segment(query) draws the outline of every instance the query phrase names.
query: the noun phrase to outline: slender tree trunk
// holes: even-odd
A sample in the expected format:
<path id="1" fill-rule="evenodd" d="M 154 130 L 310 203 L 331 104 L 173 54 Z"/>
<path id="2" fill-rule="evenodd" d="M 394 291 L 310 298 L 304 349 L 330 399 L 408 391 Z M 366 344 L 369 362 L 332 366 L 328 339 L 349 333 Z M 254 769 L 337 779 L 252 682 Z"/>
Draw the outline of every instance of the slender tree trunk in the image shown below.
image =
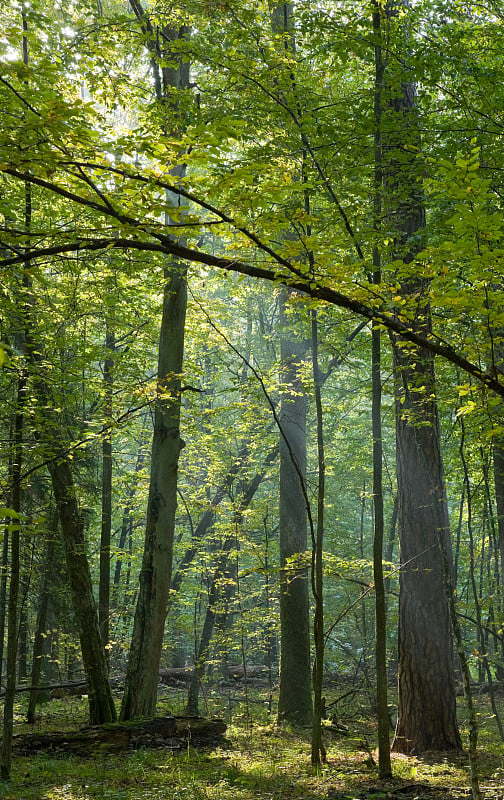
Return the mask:
<path id="1" fill-rule="evenodd" d="M 460 421 L 462 433 L 460 447 L 460 453 L 466 487 L 467 503 L 467 528 L 469 540 L 469 575 L 472 591 L 477 627 L 477 633 L 479 645 L 479 675 L 480 683 L 487 677 L 490 701 L 495 720 L 501 739 L 504 740 L 504 730 L 497 707 L 492 674 L 487 653 L 487 643 L 483 624 L 481 606 L 481 598 L 478 594 L 475 571 L 475 547 L 472 520 L 472 498 L 470 487 L 469 472 L 464 450 L 465 428 L 463 417 Z M 480 556 L 483 560 L 483 552 Z"/>
<path id="2" fill-rule="evenodd" d="M 445 538 L 439 537 L 439 547 L 446 594 L 449 610 L 452 630 L 459 659 L 468 714 L 469 738 L 469 747 L 468 751 L 470 768 L 471 788 L 473 800 L 482 800 L 479 782 L 477 749 L 478 733 L 478 727 L 476 711 L 473 701 L 469 667 L 465 653 L 463 640 L 456 607 L 456 592 L 453 580 L 453 572 L 451 555 L 447 548 Z"/>
<path id="3" fill-rule="evenodd" d="M 504 610 L 504 440 L 499 438 L 494 440 L 492 449 L 493 453 L 493 460 L 494 482 L 496 506 L 497 518 L 497 532 L 498 554 L 497 558 L 498 590 L 498 605 L 501 615 Z M 504 642 L 501 642 L 500 649 L 500 659 L 503 665 L 498 668 L 497 676 L 500 680 L 504 679 Z"/>
<path id="4" fill-rule="evenodd" d="M 199 690 L 200 684 L 205 672 L 205 667 L 215 624 L 218 613 L 227 614 L 226 601 L 226 585 L 223 586 L 223 579 L 227 569 L 231 550 L 235 546 L 236 540 L 234 536 L 228 536 L 223 544 L 211 582 L 204 622 L 189 688 L 187 708 L 188 714 L 199 714 L 198 706 Z M 219 602 L 224 603 L 222 612 L 217 611 Z"/>
<path id="5" fill-rule="evenodd" d="M 485 449 L 480 447 L 483 465 L 489 535 L 489 556 L 487 560 L 488 570 L 488 581 L 491 592 L 495 599 L 488 614 L 489 633 L 492 635 L 495 660 L 495 674 L 497 680 L 502 680 L 504 675 L 503 642 L 499 642 L 499 640 L 495 635 L 498 628 L 497 622 L 502 616 L 501 572 L 500 567 L 499 534 L 495 518 L 493 507 L 490 480 L 490 465 Z M 493 452 L 489 461 L 493 461 Z"/>
<path id="6" fill-rule="evenodd" d="M 35 721 L 35 714 L 37 703 L 42 695 L 36 688 L 39 684 L 43 669 L 43 663 L 46 640 L 46 635 L 50 604 L 50 598 L 52 586 L 51 573 L 54 565 L 55 545 L 54 536 L 49 532 L 47 539 L 42 578 L 39 597 L 35 636 L 33 647 L 33 657 L 30 683 L 33 689 L 30 693 L 27 714 L 27 722 L 32 725 Z"/>
<path id="7" fill-rule="evenodd" d="M 179 455 L 183 445 L 180 433 L 181 385 L 187 300 L 187 264 L 172 259 L 165 271 L 165 283 L 160 335 L 158 367 L 158 395 L 155 406 L 150 483 L 144 549 L 131 646 L 121 713 L 121 719 L 154 715 L 156 706 L 158 678 L 171 577 L 175 515 L 177 504 L 177 482 Z M 135 0 L 132 6 L 148 38 L 147 42 L 151 53 L 156 95 L 160 110 L 165 109 L 167 128 L 177 110 L 172 91 L 187 88 L 189 84 L 189 64 L 177 53 L 170 52 L 170 41 L 185 41 L 191 31 L 184 26 L 177 30 L 168 27 L 155 31 L 141 5 Z M 174 180 L 181 180 L 186 172 L 183 164 L 170 170 Z M 167 202 L 174 208 L 180 204 L 180 196 L 167 197 Z M 171 66 L 161 66 L 162 61 L 169 62 Z"/>
<path id="8" fill-rule="evenodd" d="M 7 600 L 7 639 L 6 684 L 4 703 L 3 725 L 0 758 L 0 778 L 8 781 L 10 777 L 16 679 L 16 662 L 18 638 L 18 600 L 20 580 L 20 535 L 19 530 L 22 494 L 21 482 L 27 386 L 27 374 L 24 363 L 18 372 L 16 399 L 11 447 L 12 453 L 10 477 L 11 497 L 11 509 L 17 517 L 9 533 L 10 547 L 10 571 Z M 24 355 L 25 343 L 25 331 L 29 314 L 29 302 L 27 296 L 30 284 L 29 271 L 29 261 L 22 273 L 21 283 L 17 292 L 16 305 L 18 309 L 15 322 L 14 340 L 20 352 Z M 24 231 L 29 237 L 32 221 L 32 198 L 31 187 L 26 181 L 24 189 Z M 22 42 L 22 59 L 26 68 L 29 62 L 28 45 L 28 25 L 24 7 L 21 12 L 23 33 Z"/>
<path id="9" fill-rule="evenodd" d="M 121 584 L 121 578 L 123 558 L 123 552 L 126 550 L 128 538 L 133 522 L 132 518 L 133 504 L 136 492 L 138 481 L 138 476 L 144 465 L 146 457 L 146 450 L 142 442 L 139 447 L 131 484 L 127 490 L 126 496 L 122 513 L 122 517 L 118 544 L 118 548 L 120 553 L 115 565 L 113 581 L 113 587 L 114 605 L 120 608 L 119 591 Z M 124 591 L 128 589 L 129 581 L 125 581 Z"/>
<path id="10" fill-rule="evenodd" d="M 323 412 L 321 392 L 321 377 L 318 354 L 318 324 L 316 310 L 311 309 L 312 333 L 312 361 L 317 422 L 318 485 L 317 504 L 317 524 L 315 540 L 312 544 L 312 588 L 315 604 L 313 627 L 313 634 L 315 654 L 313 669 L 313 710 L 311 756 L 312 767 L 320 767 L 326 760 L 326 753 L 322 738 L 323 690 L 325 639 L 324 630 L 323 566 L 324 521 L 325 501 L 325 453 L 323 433 Z"/>
<path id="11" fill-rule="evenodd" d="M 29 626 L 27 610 L 27 604 L 28 594 L 30 590 L 30 568 L 27 557 L 26 547 L 23 548 L 20 564 L 20 580 L 18 604 L 19 610 L 19 614 L 17 640 L 17 680 L 22 683 L 26 681 L 28 674 L 28 650 Z"/>
<path id="12" fill-rule="evenodd" d="M 379 326 L 373 322 L 372 327 L 372 428 L 373 450 L 373 496 L 374 518 L 373 559 L 373 572 L 375 588 L 375 653 L 376 675 L 376 699 L 378 730 L 379 774 L 381 778 L 391 777 L 390 740 L 388 707 L 387 662 L 387 622 L 385 586 L 383 572 L 384 511 L 383 494 L 383 454 L 381 408 L 381 332 Z M 383 59 L 382 46 L 381 8 L 374 2 L 372 20 L 373 24 L 375 63 L 374 110 L 375 129 L 374 134 L 374 190 L 373 227 L 377 238 L 381 232 L 383 207 L 382 105 L 383 99 L 383 83 L 385 67 Z M 373 282 L 378 285 L 381 281 L 381 257 L 379 245 L 376 241 L 373 248 Z"/>
<path id="13" fill-rule="evenodd" d="M 182 371 L 183 350 L 187 296 L 185 269 L 175 263 L 167 276 L 164 298 L 159 351 L 158 374 L 158 398 L 156 402 L 151 464 L 151 474 L 143 559 L 140 576 L 140 585 L 134 621 L 134 626 L 121 714 L 122 719 L 153 715 L 155 711 L 159 669 L 171 576 L 174 528 L 177 500 L 177 479 L 179 456 L 183 444 L 180 435 L 180 375 Z"/>
<path id="14" fill-rule="evenodd" d="M 108 668 L 101 636 L 88 559 L 87 559 L 83 520 L 73 479 L 70 458 L 64 444 L 66 438 L 59 426 L 57 411 L 52 410 L 57 407 L 52 398 L 44 367 L 42 348 L 34 342 L 31 331 L 26 331 L 27 357 L 33 368 L 33 391 L 39 403 L 39 430 L 36 437 L 45 454 L 51 454 L 48 464 L 61 530 L 74 613 L 79 633 L 84 669 L 88 686 L 88 697 L 91 723 L 98 724 L 115 721 L 116 714 L 108 676 Z"/>
<path id="15" fill-rule="evenodd" d="M 7 603 L 7 588 L 8 572 L 9 550 L 10 545 L 9 536 L 9 522 L 5 521 L 3 525 L 3 533 L 2 556 L 0 580 L 0 684 L 3 684 L 3 670 L 4 652 L 5 630 Z"/>
<path id="16" fill-rule="evenodd" d="M 230 580 L 229 569 L 230 552 L 236 544 L 236 537 L 228 537 L 223 544 L 211 582 L 204 623 L 197 650 L 194 669 L 189 689 L 187 708 L 189 713 L 194 714 L 198 713 L 199 688 L 205 671 L 205 666 L 217 616 L 217 603 L 222 603 L 223 610 L 220 615 L 222 624 L 224 624 L 232 592 L 236 584 Z M 241 523 L 244 511 L 248 508 L 253 499 L 258 488 L 264 478 L 266 468 L 276 457 L 278 452 L 276 446 L 268 455 L 265 460 L 264 470 L 256 475 L 243 489 L 238 508 L 235 514 L 234 525 L 236 529 Z M 218 489 L 212 503 L 212 509 L 205 513 L 196 528 L 195 541 L 200 541 L 204 533 L 213 523 L 213 512 L 217 499 L 221 500 L 221 489 Z M 179 569 L 172 583 L 172 592 L 176 581 L 176 591 L 180 589 L 183 573 L 194 556 L 193 546 L 186 553 L 183 559 L 184 570 Z M 230 490 L 231 486 L 230 478 L 238 473 L 236 461 L 228 474 L 225 483 Z"/>
<path id="17" fill-rule="evenodd" d="M 10 532 L 10 575 L 8 595 L 8 625 L 6 677 L 0 771 L 0 778 L 7 781 L 10 777 L 11 765 L 11 750 L 13 730 L 14 704 L 17 672 L 16 668 L 18 635 L 18 599 L 20 579 L 20 535 L 17 523 L 15 523 Z M 14 426 L 13 447 L 14 451 L 11 476 L 12 488 L 11 508 L 18 516 L 21 511 L 21 481 L 23 433 L 24 423 L 24 411 L 26 400 L 26 376 L 23 370 L 18 379 L 17 401 Z"/>
<path id="18" fill-rule="evenodd" d="M 111 551 L 112 511 L 112 434 L 109 427 L 103 437 L 102 446 L 102 502 L 100 548 L 98 611 L 102 641 L 106 651 L 107 659 L 109 663 L 109 652 L 108 648 L 109 636 L 110 601 L 110 573 Z M 107 318 L 106 325 L 106 353 L 103 369 L 103 390 L 104 394 L 103 405 L 105 425 L 110 425 L 112 418 L 112 401 L 115 336 L 111 322 Z"/>
<path id="19" fill-rule="evenodd" d="M 372 335 L 372 393 L 373 467 L 374 537 L 373 546 L 373 572 L 375 588 L 375 649 L 376 671 L 376 696 L 378 731 L 379 774 L 382 779 L 392 776 L 390 754 L 390 741 L 389 728 L 387 670 L 387 620 L 385 586 L 383 574 L 383 547 L 384 529 L 383 484 L 382 478 L 383 464 L 381 418 L 381 333 L 379 327 L 373 324 Z"/>

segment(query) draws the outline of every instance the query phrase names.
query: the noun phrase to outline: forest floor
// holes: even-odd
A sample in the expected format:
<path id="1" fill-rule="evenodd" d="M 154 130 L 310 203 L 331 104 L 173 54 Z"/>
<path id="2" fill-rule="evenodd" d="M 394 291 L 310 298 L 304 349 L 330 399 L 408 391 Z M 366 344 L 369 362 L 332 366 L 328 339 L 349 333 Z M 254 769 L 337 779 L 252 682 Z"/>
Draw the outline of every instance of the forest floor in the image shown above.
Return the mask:
<path id="1" fill-rule="evenodd" d="M 246 705 L 237 703 L 235 691 L 233 719 L 228 701 L 228 728 L 224 742 L 214 746 L 198 749 L 188 744 L 178 751 L 162 748 L 113 753 L 101 750 L 90 755 L 13 755 L 11 782 L 0 784 L 0 799 L 10 800 L 458 800 L 471 795 L 467 752 L 425 755 L 419 758 L 394 754 L 392 758 L 394 778 L 383 781 L 378 778 L 375 747 L 376 736 L 375 721 L 359 702 L 338 715 L 343 727 L 328 726 L 323 733 L 329 762 L 317 773 L 310 767 L 310 730 L 292 731 L 253 717 L 266 716 L 257 710 L 262 698 L 250 696 Z M 504 747 L 493 726 L 486 699 L 482 698 L 478 708 L 481 725 L 479 763 L 481 788 L 485 800 L 504 800 Z M 85 701 L 73 699 L 54 701 L 42 707 L 39 722 L 30 727 L 22 722 L 23 709 L 19 706 L 16 733 L 73 729 L 85 723 Z M 157 713 L 166 713 L 173 708 L 173 697 L 165 696 Z M 460 721 L 465 744 L 468 738 L 462 707 Z"/>

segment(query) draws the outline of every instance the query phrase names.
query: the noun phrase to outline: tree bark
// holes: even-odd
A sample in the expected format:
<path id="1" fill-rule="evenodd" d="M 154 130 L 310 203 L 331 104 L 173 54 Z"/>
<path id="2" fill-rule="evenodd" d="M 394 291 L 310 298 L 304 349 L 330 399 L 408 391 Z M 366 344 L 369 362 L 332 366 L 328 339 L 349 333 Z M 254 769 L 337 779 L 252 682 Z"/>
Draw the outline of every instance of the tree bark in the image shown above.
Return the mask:
<path id="1" fill-rule="evenodd" d="M 3 531 L 2 558 L 0 572 L 0 684 L 3 684 L 3 663 L 6 620 L 7 600 L 7 585 L 8 571 L 9 549 L 10 545 L 9 538 L 9 523 L 7 520 L 2 524 Z"/>
<path id="2" fill-rule="evenodd" d="M 77 756 L 95 756 L 97 751 L 101 753 L 128 751 L 133 749 L 162 747 L 176 749 L 187 748 L 189 742 L 196 746 L 210 742 L 220 744 L 227 727 L 222 720 L 213 718 L 165 716 L 132 723 L 111 725 L 99 728 L 93 727 L 77 731 L 55 732 L 43 734 L 34 733 L 28 734 L 21 734 L 15 737 L 14 746 L 16 753 L 29 756 L 38 753 L 71 753 Z"/>
<path id="3" fill-rule="evenodd" d="M 30 694 L 27 713 L 27 720 L 28 724 L 34 724 L 37 702 L 44 696 L 44 690 L 37 690 L 43 670 L 44 651 L 47 652 L 46 647 L 47 638 L 46 634 L 49 615 L 51 591 L 52 587 L 50 578 L 53 567 L 55 552 L 55 541 L 53 536 L 50 532 L 47 538 L 43 572 L 41 580 L 35 635 L 33 647 L 33 655 L 30 686 L 34 687 Z"/>
<path id="4" fill-rule="evenodd" d="M 91 723 L 98 724 L 113 721 L 117 718 L 109 681 L 107 661 L 101 637 L 97 610 L 86 551 L 84 532 L 84 522 L 79 509 L 76 491 L 67 457 L 62 455 L 60 459 L 51 459 L 49 466 L 55 499 L 60 521 L 74 611 L 78 627 L 85 674 L 88 687 L 88 693 Z M 55 434 L 53 426 L 50 433 Z"/>
<path id="5" fill-rule="evenodd" d="M 439 750 L 461 749 L 461 742 L 457 725 L 451 628 L 440 551 L 440 539 L 451 565 L 451 543 L 440 446 L 433 355 L 426 347 L 408 345 L 401 336 L 392 338 L 394 362 L 396 407 L 396 452 L 398 495 L 398 529 L 401 562 L 399 608 L 399 686 L 398 717 L 393 750 L 406 753 Z M 384 143 L 388 152 L 385 186 L 390 223 L 395 233 L 394 257 L 410 265 L 421 246 L 421 232 L 426 224 L 418 152 L 419 138 L 416 120 L 416 88 L 405 71 L 389 83 L 389 135 Z M 415 305 L 414 329 L 427 337 L 431 329 L 430 309 L 425 294 L 427 284 L 420 274 L 401 279 L 401 293 L 406 302 Z M 390 2 L 386 9 L 389 26 L 398 37 L 398 47 L 404 51 L 408 33 L 399 10 L 407 10 L 408 3 Z"/>
<path id="6" fill-rule="evenodd" d="M 296 339 L 289 329 L 285 312 L 286 296 L 283 292 L 282 305 L 281 373 L 279 382 L 284 386 L 279 419 L 281 428 L 280 443 L 280 484 L 279 488 L 280 526 L 280 618 L 281 630 L 278 720 L 297 725 L 309 725 L 312 721 L 311 675 L 310 664 L 310 628 L 308 578 L 306 566 L 295 563 L 297 558 L 303 557 L 307 549 L 306 466 L 306 430 L 307 398 L 301 378 L 302 358 L 306 350 L 306 343 L 301 339 Z"/>
<path id="7" fill-rule="evenodd" d="M 109 427 L 103 437 L 102 446 L 102 502 L 100 548 L 98 611 L 102 641 L 106 650 L 107 660 L 110 661 L 108 648 L 109 636 L 110 599 L 111 533 L 112 527 L 112 434 Z M 112 418 L 112 399 L 115 338 L 114 331 L 111 321 L 106 319 L 106 354 L 103 367 L 103 407 L 105 424 L 110 426 Z"/>
<path id="8" fill-rule="evenodd" d="M 379 326 L 372 322 L 372 358 L 371 362 L 372 382 L 372 427 L 374 528 L 373 545 L 373 573 L 375 588 L 375 643 L 376 699 L 378 730 L 378 765 L 380 778 L 389 778 L 392 774 L 390 755 L 390 738 L 388 708 L 388 682 L 386 658 L 387 642 L 387 622 L 385 584 L 383 573 L 384 514 L 383 491 L 383 452 L 381 406 L 382 391 L 381 384 L 381 332 Z M 383 190 L 382 117 L 384 66 L 382 43 L 381 9 L 375 1 L 373 5 L 372 21 L 373 25 L 375 66 L 374 105 L 374 183 L 373 228 L 378 240 L 382 228 Z M 378 285 L 381 281 L 381 253 L 377 240 L 373 248 L 373 282 Z"/>
<path id="9" fill-rule="evenodd" d="M 171 576 L 175 515 L 177 504 L 177 481 L 179 454 L 183 445 L 180 435 L 180 376 L 182 369 L 187 290 L 184 268 L 174 263 L 165 288 L 160 337 L 158 369 L 158 398 L 156 402 L 151 464 L 151 472 L 145 538 L 139 590 L 121 714 L 121 720 L 153 715 L 156 707 L 158 677 Z"/>
<path id="10" fill-rule="evenodd" d="M 493 465 L 497 520 L 497 546 L 498 554 L 496 554 L 497 594 L 498 609 L 502 615 L 504 608 L 504 440 L 500 437 L 495 439 L 492 446 L 493 456 Z M 504 642 L 500 643 L 500 658 L 501 664 L 498 665 L 496 673 L 497 677 L 502 680 L 504 677 Z"/>
<path id="11" fill-rule="evenodd" d="M 398 524 L 401 558 L 399 609 L 399 698 L 398 719 L 393 749 L 405 753 L 440 750 L 461 749 L 461 742 L 457 726 L 451 630 L 438 542 L 441 536 L 451 565 L 451 547 L 446 499 L 444 490 L 436 403 L 434 399 L 434 378 L 432 358 L 426 353 L 405 356 L 397 344 L 395 350 L 395 366 L 403 391 L 398 391 L 396 406 L 397 475 L 399 500 Z"/>
<path id="12" fill-rule="evenodd" d="M 318 486 L 317 501 L 317 521 L 316 534 L 312 543 L 312 565 L 311 569 L 312 591 L 315 605 L 313 623 L 314 656 L 313 673 L 313 711 L 311 753 L 311 764 L 316 768 L 320 768 L 321 764 L 326 762 L 326 752 L 322 737 L 322 720 L 324 701 L 322 696 L 323 688 L 325 644 L 324 621 L 324 600 L 323 561 L 325 494 L 325 457 L 323 421 L 323 411 L 321 391 L 322 377 L 319 365 L 318 328 L 317 314 L 315 309 L 311 309 L 310 313 L 312 326 L 312 363 L 317 425 Z"/>
<path id="13" fill-rule="evenodd" d="M 100 632 L 98 613 L 94 596 L 84 534 L 84 521 L 80 511 L 77 493 L 74 483 L 69 452 L 64 445 L 66 438 L 58 423 L 57 414 L 46 377 L 41 347 L 36 345 L 29 330 L 26 335 L 28 359 L 33 368 L 33 389 L 39 404 L 39 419 L 36 437 L 46 456 L 50 454 L 47 464 L 51 478 L 53 491 L 60 524 L 73 607 L 78 630 L 88 690 L 90 717 L 92 724 L 115 721 L 116 713 L 108 677 L 108 668 Z"/>
<path id="14" fill-rule="evenodd" d="M 0 767 L 0 778 L 7 781 L 10 777 L 11 765 L 11 747 L 13 732 L 14 710 L 14 702 L 16 683 L 16 668 L 18 621 L 18 600 L 20 580 L 20 536 L 18 524 L 16 519 L 10 533 L 10 575 L 8 595 L 6 681 L 6 688 L 4 700 L 2 739 Z M 11 499 L 12 510 L 19 516 L 21 511 L 21 473 L 23 454 L 22 448 L 27 385 L 26 380 L 26 374 L 23 369 L 18 378 L 17 401 L 13 431 L 13 453 L 11 477 L 12 492 Z"/>

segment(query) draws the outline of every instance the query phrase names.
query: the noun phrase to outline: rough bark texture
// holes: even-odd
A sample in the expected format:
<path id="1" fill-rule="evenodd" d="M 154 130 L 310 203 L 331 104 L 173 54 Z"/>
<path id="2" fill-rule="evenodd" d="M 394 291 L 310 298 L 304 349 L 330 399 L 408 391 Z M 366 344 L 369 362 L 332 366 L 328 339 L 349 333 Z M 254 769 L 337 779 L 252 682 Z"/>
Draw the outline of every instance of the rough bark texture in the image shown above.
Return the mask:
<path id="1" fill-rule="evenodd" d="M 393 344 L 396 391 L 396 452 L 398 496 L 398 529 L 401 561 L 399 611 L 398 719 L 393 746 L 393 750 L 407 753 L 462 748 L 457 726 L 451 629 L 442 564 L 440 540 L 451 566 L 451 544 L 440 447 L 433 356 L 426 348 L 409 346 L 402 337 L 394 337 Z M 387 153 L 385 168 L 386 205 L 390 224 L 395 232 L 394 257 L 402 259 L 405 265 L 411 264 L 421 247 L 425 220 L 421 166 L 417 154 L 421 143 L 418 132 L 415 85 L 404 67 L 401 74 L 390 75 L 388 131 L 382 140 Z M 408 306 L 415 330 L 427 337 L 431 328 L 430 310 L 426 294 L 428 281 L 414 269 L 401 276 L 401 293 Z M 386 9 L 392 37 L 397 36 L 396 48 L 399 53 L 407 50 L 408 30 L 402 12 L 407 12 L 408 1 L 389 3 Z M 401 70 L 400 62 L 394 61 L 397 70 Z"/>
<path id="2" fill-rule="evenodd" d="M 296 556 L 307 551 L 307 514 L 304 483 L 306 479 L 306 424 L 307 400 L 300 376 L 301 362 L 306 349 L 305 343 L 289 334 L 285 326 L 281 346 L 282 373 L 280 380 L 284 388 L 280 420 L 282 432 L 280 439 L 280 557 L 281 561 L 280 598 L 281 643 L 280 654 L 280 675 L 278 719 L 293 724 L 306 725 L 311 723 L 312 711 L 310 658 L 310 633 L 308 577 L 306 568 L 295 564 Z"/>
<path id="3" fill-rule="evenodd" d="M 395 351 L 395 366 L 402 389 L 397 393 L 397 439 L 398 527 L 401 555 L 399 614 L 399 698 L 398 719 L 393 749 L 400 752 L 461 749 L 461 742 L 457 726 L 451 628 L 438 537 L 443 537 L 447 553 L 451 556 L 448 516 L 443 481 L 436 402 L 433 398 L 434 384 L 433 358 L 427 352 L 405 355 L 397 345 Z"/>

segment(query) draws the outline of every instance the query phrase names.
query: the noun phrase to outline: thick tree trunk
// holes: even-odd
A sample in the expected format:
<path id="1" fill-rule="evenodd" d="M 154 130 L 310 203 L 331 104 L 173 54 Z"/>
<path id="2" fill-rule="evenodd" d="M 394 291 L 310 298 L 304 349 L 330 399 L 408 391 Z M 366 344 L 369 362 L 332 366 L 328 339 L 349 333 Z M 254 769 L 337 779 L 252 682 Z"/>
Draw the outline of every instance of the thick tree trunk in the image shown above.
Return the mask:
<path id="1" fill-rule="evenodd" d="M 396 388 L 396 452 L 398 495 L 398 529 L 401 562 L 399 608 L 399 685 L 398 718 L 393 749 L 405 753 L 438 750 L 461 749 L 461 742 L 457 726 L 451 627 L 440 551 L 446 552 L 451 568 L 451 543 L 440 445 L 433 357 L 425 348 L 408 346 L 399 336 L 392 339 Z M 394 257 L 410 265 L 421 246 L 421 236 L 425 223 L 422 178 L 417 154 L 420 143 L 417 125 L 416 88 L 403 66 L 403 74 L 389 75 L 389 109 L 387 138 L 383 142 L 388 161 L 384 164 L 386 200 L 389 222 L 395 233 Z M 427 336 L 431 327 L 430 310 L 425 293 L 427 281 L 413 270 L 407 278 L 401 277 L 401 293 L 415 318 L 413 324 L 417 331 Z M 406 49 L 408 33 L 401 10 L 407 11 L 408 1 L 392 1 L 385 8 L 393 37 L 397 35 L 398 53 Z M 401 70 L 401 63 L 394 60 L 397 69 Z"/>
<path id="2" fill-rule="evenodd" d="M 281 359 L 282 365 L 280 379 L 283 389 L 280 423 L 281 427 L 280 446 L 280 621 L 281 625 L 280 676 L 278 711 L 278 720 L 299 725 L 312 724 L 312 710 L 310 656 L 310 631 L 308 578 L 306 566 L 296 563 L 296 557 L 306 554 L 307 546 L 306 468 L 306 427 L 307 399 L 301 378 L 302 358 L 306 350 L 306 344 L 303 340 L 297 339 L 288 330 L 284 312 L 282 323 Z M 287 301 L 284 295 L 283 304 Z"/>
<path id="3" fill-rule="evenodd" d="M 425 352 L 408 355 L 397 345 L 395 351 L 395 368 L 402 390 L 398 389 L 396 405 L 398 508 L 398 527 L 401 557 L 399 612 L 399 695 L 398 719 L 393 750 L 406 753 L 439 750 L 461 749 L 461 742 L 457 726 L 451 628 L 439 544 L 440 536 L 451 560 L 451 548 L 446 499 L 444 490 L 436 403 L 434 397 L 433 357 Z"/>

